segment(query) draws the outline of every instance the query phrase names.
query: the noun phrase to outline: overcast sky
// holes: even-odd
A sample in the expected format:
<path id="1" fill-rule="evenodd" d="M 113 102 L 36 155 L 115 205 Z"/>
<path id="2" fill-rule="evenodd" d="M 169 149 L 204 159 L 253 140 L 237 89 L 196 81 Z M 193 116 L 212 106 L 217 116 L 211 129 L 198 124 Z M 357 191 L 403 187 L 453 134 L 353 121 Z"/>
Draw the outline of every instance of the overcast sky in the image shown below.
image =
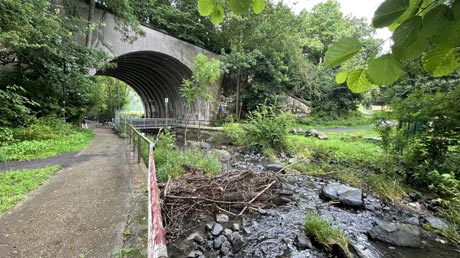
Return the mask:
<path id="1" fill-rule="evenodd" d="M 352 15 L 358 17 L 366 17 L 370 25 L 370 23 L 372 18 L 375 11 L 378 7 L 384 0 L 336 0 L 340 3 L 342 12 L 346 15 Z M 283 0 L 284 3 L 291 7 L 294 12 L 297 13 L 304 9 L 311 10 L 313 6 L 321 2 L 326 2 L 326 0 Z M 391 34 L 389 30 L 385 28 L 377 30 L 377 34 L 379 38 L 385 39 L 390 38 Z M 385 49 L 389 49 L 389 40 L 384 47 Z"/>

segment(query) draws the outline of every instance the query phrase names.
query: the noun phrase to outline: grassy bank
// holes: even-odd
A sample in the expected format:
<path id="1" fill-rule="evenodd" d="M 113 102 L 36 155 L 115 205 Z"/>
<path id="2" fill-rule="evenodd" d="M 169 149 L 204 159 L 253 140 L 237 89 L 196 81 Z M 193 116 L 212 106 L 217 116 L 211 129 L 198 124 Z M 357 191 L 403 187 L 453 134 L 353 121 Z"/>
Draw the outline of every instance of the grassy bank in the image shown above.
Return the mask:
<path id="1" fill-rule="evenodd" d="M 303 173 L 316 176 L 323 176 L 337 179 L 345 183 L 358 187 L 368 189 L 388 201 L 397 203 L 405 194 L 405 190 L 399 179 L 394 177 L 389 176 L 386 172 L 391 166 L 391 159 L 385 155 L 379 144 L 372 142 L 366 138 L 376 136 L 376 132 L 372 129 L 335 133 L 327 133 L 329 140 L 322 140 L 312 137 L 308 137 L 292 135 L 288 136 L 287 141 L 288 150 L 293 155 L 297 155 L 301 161 L 291 167 Z"/>
<path id="2" fill-rule="evenodd" d="M 88 130 L 76 130 L 66 135 L 62 135 L 52 139 L 40 140 L 27 140 L 0 147 L 0 162 L 18 161 L 38 159 L 54 156 L 65 153 L 75 151 L 79 151 L 88 145 L 94 139 L 94 133 Z"/>
<path id="3" fill-rule="evenodd" d="M 60 169 L 58 165 L 39 169 L 27 169 L 23 170 L 0 173 L 0 212 L 4 212 L 14 207 L 17 203 L 25 198 L 25 194 L 30 191 L 36 188 L 45 182 L 50 176 L 52 174 Z"/>

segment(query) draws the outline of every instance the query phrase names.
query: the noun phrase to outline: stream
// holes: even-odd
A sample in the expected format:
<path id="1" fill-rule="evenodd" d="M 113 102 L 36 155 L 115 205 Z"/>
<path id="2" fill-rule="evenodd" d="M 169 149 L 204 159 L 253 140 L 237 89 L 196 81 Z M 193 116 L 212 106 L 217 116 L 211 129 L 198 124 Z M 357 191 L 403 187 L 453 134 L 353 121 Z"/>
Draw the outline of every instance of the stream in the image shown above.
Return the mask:
<path id="1" fill-rule="evenodd" d="M 314 245 L 307 248 L 299 248 L 296 241 L 300 234 L 305 236 L 303 229 L 307 211 L 316 210 L 321 217 L 331 222 L 333 226 L 337 227 L 344 231 L 350 241 L 350 249 L 354 251 L 354 257 L 363 258 L 435 258 L 460 257 L 460 251 L 457 246 L 450 245 L 445 239 L 432 233 L 422 230 L 421 240 L 422 248 L 409 248 L 399 247 L 371 240 L 367 234 L 373 227 L 382 223 L 407 223 L 419 225 L 419 215 L 408 209 L 388 204 L 369 194 L 364 193 L 364 209 L 347 208 L 319 198 L 321 189 L 334 181 L 304 175 L 286 174 L 284 182 L 280 182 L 277 186 L 292 193 L 291 202 L 283 205 L 271 207 L 258 207 L 243 218 L 234 219 L 228 223 L 239 223 L 243 229 L 241 234 L 244 239 L 238 251 L 223 255 L 214 248 L 200 248 L 194 243 L 184 240 L 192 234 L 200 234 L 204 237 L 208 236 L 208 243 L 214 241 L 210 237 L 210 232 L 205 230 L 207 224 L 214 223 L 212 218 L 206 218 L 197 222 L 192 222 L 186 233 L 174 242 L 174 257 L 195 257 L 202 258 L 206 257 L 271 258 L 299 258 L 308 257 L 323 258 L 332 257 L 323 250 Z M 228 168 L 245 170 L 262 171 L 271 162 L 260 154 L 241 152 L 236 152 L 227 164 Z M 192 250 L 197 248 L 201 250 L 195 256 Z"/>

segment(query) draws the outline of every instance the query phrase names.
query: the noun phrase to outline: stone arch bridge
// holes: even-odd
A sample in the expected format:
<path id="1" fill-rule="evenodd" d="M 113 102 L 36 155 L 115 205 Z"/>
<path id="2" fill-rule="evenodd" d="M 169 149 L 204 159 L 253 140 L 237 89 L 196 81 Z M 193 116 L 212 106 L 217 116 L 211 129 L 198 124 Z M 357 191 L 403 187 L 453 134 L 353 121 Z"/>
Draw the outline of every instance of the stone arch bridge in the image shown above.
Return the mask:
<path id="1" fill-rule="evenodd" d="M 142 100 L 146 118 L 174 118 L 180 120 L 185 119 L 184 102 L 179 92 L 182 80 L 190 78 L 192 74 L 192 67 L 195 56 L 201 53 L 210 58 L 217 58 L 218 55 L 204 49 L 142 25 L 141 29 L 146 33 L 144 37 L 140 37 L 131 43 L 123 40 L 123 35 L 117 28 L 117 24 L 113 15 L 96 9 L 93 22 L 98 24 L 92 35 L 91 48 L 102 50 L 114 56 L 112 62 L 116 63 L 116 67 L 103 71 L 97 71 L 95 75 L 102 75 L 114 77 L 126 83 L 135 90 Z M 209 88 L 208 93 L 214 98 L 209 102 L 197 99 L 190 113 L 190 119 L 208 122 L 214 118 L 219 110 L 219 106 L 217 102 L 222 78 L 216 84 Z M 81 10 L 84 18 L 88 13 L 88 5 L 83 5 Z"/>

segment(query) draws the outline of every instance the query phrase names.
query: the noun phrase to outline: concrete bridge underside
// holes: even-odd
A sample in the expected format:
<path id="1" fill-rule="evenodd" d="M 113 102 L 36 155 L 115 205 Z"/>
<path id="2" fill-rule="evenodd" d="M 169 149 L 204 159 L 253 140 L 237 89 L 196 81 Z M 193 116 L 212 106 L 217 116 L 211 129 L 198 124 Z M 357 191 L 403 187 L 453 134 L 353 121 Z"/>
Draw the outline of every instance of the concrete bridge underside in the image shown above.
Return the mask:
<path id="1" fill-rule="evenodd" d="M 203 54 L 210 58 L 219 58 L 216 54 L 158 31 L 142 26 L 141 29 L 145 32 L 145 36 L 141 36 L 132 42 L 124 40 L 126 35 L 121 32 L 119 24 L 112 14 L 96 9 L 93 22 L 98 25 L 92 33 L 91 47 L 104 51 L 113 57 L 114 67 L 103 71 L 99 71 L 95 74 L 109 76 L 122 80 L 134 89 L 142 100 L 146 117 L 150 118 L 157 117 L 163 117 L 175 118 L 180 120 L 185 119 L 184 102 L 179 92 L 183 79 L 188 79 L 192 76 L 193 61 L 196 55 Z M 219 109 L 217 101 L 209 103 L 197 98 L 191 109 L 190 120 L 210 121 L 216 115 Z M 208 89 L 208 94 L 218 100 L 221 80 Z M 83 17 L 87 17 L 89 7 L 83 3 L 80 10 Z M 165 106 L 165 98 L 168 98 L 168 107 Z M 78 41 L 84 42 L 84 37 Z"/>
<path id="2" fill-rule="evenodd" d="M 113 77 L 125 82 L 129 85 L 137 92 L 143 103 L 146 117 L 161 117 L 178 118 L 183 115 L 183 102 L 179 90 L 183 79 L 187 79 L 191 77 L 192 72 L 189 68 L 176 59 L 166 54 L 153 51 L 138 51 L 125 54 L 118 57 L 113 60 L 117 67 L 97 72 L 96 75 L 104 75 Z M 165 98 L 169 99 L 166 108 Z"/>

